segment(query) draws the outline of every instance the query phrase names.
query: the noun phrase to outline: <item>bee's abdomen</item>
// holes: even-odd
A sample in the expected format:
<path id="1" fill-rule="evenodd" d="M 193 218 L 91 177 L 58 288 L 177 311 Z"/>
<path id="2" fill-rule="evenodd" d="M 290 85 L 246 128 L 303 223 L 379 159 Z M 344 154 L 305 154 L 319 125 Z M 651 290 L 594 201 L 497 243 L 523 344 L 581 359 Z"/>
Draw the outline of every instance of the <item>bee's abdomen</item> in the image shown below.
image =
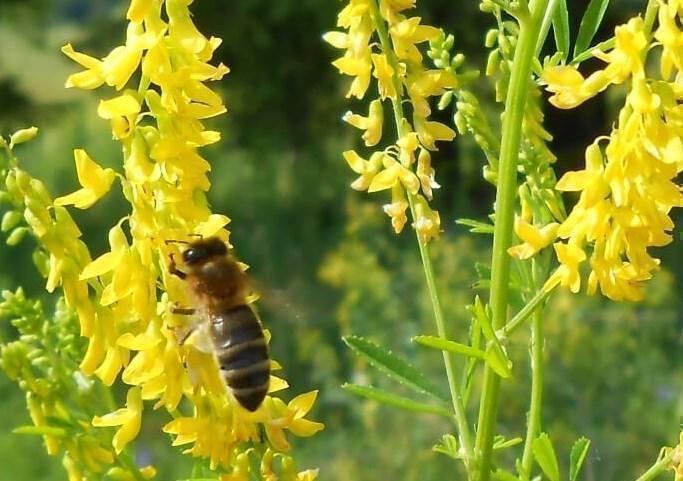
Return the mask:
<path id="1" fill-rule="evenodd" d="M 270 361 L 266 343 L 260 323 L 251 308 L 246 305 L 242 305 L 221 313 L 213 318 L 211 327 L 218 360 L 223 377 L 238 402 L 249 411 L 255 411 L 260 405 L 268 391 L 270 374 Z"/>

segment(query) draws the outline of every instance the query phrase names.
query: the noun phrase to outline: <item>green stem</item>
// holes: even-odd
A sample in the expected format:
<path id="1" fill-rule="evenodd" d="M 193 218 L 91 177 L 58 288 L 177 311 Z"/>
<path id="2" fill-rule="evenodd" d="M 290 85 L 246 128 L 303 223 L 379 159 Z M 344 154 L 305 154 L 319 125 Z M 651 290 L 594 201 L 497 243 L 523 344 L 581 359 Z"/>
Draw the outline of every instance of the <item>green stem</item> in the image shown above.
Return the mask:
<path id="1" fill-rule="evenodd" d="M 469 473 L 472 468 L 473 450 L 470 430 L 467 420 L 463 400 L 459 390 L 454 357 L 451 353 L 443 352 L 444 361 L 453 408 L 454 415 L 459 434 L 459 440 L 462 447 L 464 464 Z M 381 16 L 377 2 L 375 0 L 370 3 L 371 13 L 380 41 L 382 49 L 395 73 L 393 77 L 394 86 L 397 93 L 397 98 L 392 99 L 392 103 L 397 136 L 401 135 L 404 116 L 401 100 L 402 96 L 402 84 L 398 74 L 400 70 L 398 60 L 393 50 L 385 22 Z M 427 287 L 431 302 L 438 335 L 443 338 L 447 338 L 444 317 L 437 289 L 428 246 L 421 242 L 416 231 L 416 237 L 423 266 Z M 416 220 L 415 203 L 415 196 L 408 192 L 407 194 L 412 218 Z"/>
<path id="2" fill-rule="evenodd" d="M 510 265 L 510 258 L 507 251 L 511 244 L 516 191 L 517 187 L 517 165 L 519 148 L 521 143 L 523 117 L 531 78 L 531 68 L 542 19 L 549 0 L 534 0 L 530 6 L 531 15 L 520 21 L 520 33 L 514 55 L 503 120 L 500 162 L 496 199 L 490 296 L 493 329 L 500 329 L 505 323 L 507 315 Z M 478 481 L 488 481 L 490 477 L 492 459 L 492 450 L 500 384 L 500 379 L 487 365 L 484 375 L 484 384 L 481 396 L 475 450 L 478 457 Z"/>
<path id="3" fill-rule="evenodd" d="M 507 337 L 519 327 L 536 309 L 543 301 L 545 301 L 552 291 L 552 289 L 547 291 L 541 287 L 536 293 L 518 313 L 503 327 L 502 332 L 499 330 L 499 337 Z"/>
<path id="4" fill-rule="evenodd" d="M 649 481 L 655 478 L 664 472 L 669 469 L 669 466 L 675 456 L 680 455 L 680 450 L 677 446 L 676 448 L 670 449 L 667 454 L 658 459 L 649 469 L 634 481 Z"/>
<path id="5" fill-rule="evenodd" d="M 532 355 L 531 366 L 532 374 L 531 397 L 527 423 L 527 429 L 522 461 L 522 475 L 525 480 L 529 479 L 534 460 L 532 448 L 534 439 L 539 435 L 541 424 L 541 419 L 542 397 L 544 374 L 544 344 L 543 313 L 543 309 L 538 309 L 533 312 L 531 346 Z"/>

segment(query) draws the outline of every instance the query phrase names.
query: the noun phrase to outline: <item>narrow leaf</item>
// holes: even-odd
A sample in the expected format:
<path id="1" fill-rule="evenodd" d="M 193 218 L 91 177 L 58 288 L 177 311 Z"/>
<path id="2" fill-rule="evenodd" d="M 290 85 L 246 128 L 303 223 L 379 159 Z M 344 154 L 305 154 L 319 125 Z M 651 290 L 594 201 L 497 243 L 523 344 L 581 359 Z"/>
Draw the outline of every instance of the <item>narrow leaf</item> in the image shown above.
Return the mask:
<path id="1" fill-rule="evenodd" d="M 421 345 L 441 350 L 463 355 L 467 357 L 471 357 L 484 360 L 486 356 L 485 352 L 479 349 L 476 349 L 467 345 L 444 339 L 436 336 L 421 335 L 412 338 L 413 341 Z"/>
<path id="2" fill-rule="evenodd" d="M 480 297 L 476 295 L 474 304 L 466 308 L 471 311 L 484 336 L 489 343 L 489 346 L 486 351 L 486 355 L 485 359 L 490 368 L 494 370 L 498 375 L 504 378 L 509 378 L 511 375 L 511 363 L 500 343 L 493 329 L 487 308 L 482 302 Z"/>
<path id="3" fill-rule="evenodd" d="M 505 449 L 519 444 L 524 441 L 522 438 L 518 437 L 507 440 L 502 436 L 498 435 L 494 438 L 493 450 L 500 450 Z"/>
<path id="4" fill-rule="evenodd" d="M 574 444 L 571 450 L 570 459 L 570 481 L 575 481 L 577 478 L 591 445 L 591 441 L 584 437 L 580 437 Z"/>
<path id="5" fill-rule="evenodd" d="M 487 341 L 497 340 L 493 329 L 491 323 L 486 307 L 479 296 L 476 296 L 474 304 L 468 307 L 476 319 L 481 328 L 483 334 Z"/>
<path id="6" fill-rule="evenodd" d="M 12 433 L 17 434 L 45 435 L 48 435 L 56 437 L 66 437 L 66 432 L 64 429 L 50 426 L 39 426 L 27 425 L 18 427 L 12 430 Z"/>
<path id="7" fill-rule="evenodd" d="M 561 52 L 562 59 L 566 61 L 569 55 L 570 45 L 570 35 L 568 13 L 566 2 L 566 0 L 558 0 L 554 11 L 552 20 L 554 37 L 558 52 Z"/>
<path id="8" fill-rule="evenodd" d="M 602 21 L 604 14 L 609 3 L 609 0 L 591 0 L 587 8 L 581 21 L 574 49 L 574 56 L 584 51 L 591 43 Z"/>
<path id="9" fill-rule="evenodd" d="M 355 336 L 347 336 L 342 339 L 349 347 L 375 367 L 381 372 L 418 392 L 430 395 L 442 401 L 447 401 L 448 397 L 443 394 L 428 378 L 405 360 L 397 356 L 390 351 L 364 338 Z"/>
<path id="10" fill-rule="evenodd" d="M 486 353 L 486 364 L 501 377 L 507 379 L 511 377 L 511 368 L 512 364 L 502 348 L 499 344 L 491 344 Z"/>
<path id="11" fill-rule="evenodd" d="M 456 224 L 463 225 L 469 227 L 470 232 L 475 233 L 489 234 L 493 234 L 494 230 L 494 226 L 490 224 L 471 219 L 466 218 L 456 219 Z"/>
<path id="12" fill-rule="evenodd" d="M 554 448 L 550 439 L 546 433 L 543 433 L 533 441 L 533 449 L 534 457 L 545 474 L 551 481 L 559 481 L 560 476 L 558 464 Z"/>
<path id="13" fill-rule="evenodd" d="M 450 418 L 451 414 L 449 410 L 444 407 L 422 403 L 379 389 L 372 387 L 346 383 L 342 387 L 342 388 L 356 395 L 383 403 L 389 405 L 410 411 L 434 414 Z"/>
<path id="14" fill-rule="evenodd" d="M 577 65 L 586 60 L 593 57 L 592 51 L 596 49 L 603 51 L 609 50 L 615 47 L 616 41 L 615 37 L 611 37 L 611 38 L 597 44 L 588 48 L 579 54 L 572 59 L 571 64 Z"/>

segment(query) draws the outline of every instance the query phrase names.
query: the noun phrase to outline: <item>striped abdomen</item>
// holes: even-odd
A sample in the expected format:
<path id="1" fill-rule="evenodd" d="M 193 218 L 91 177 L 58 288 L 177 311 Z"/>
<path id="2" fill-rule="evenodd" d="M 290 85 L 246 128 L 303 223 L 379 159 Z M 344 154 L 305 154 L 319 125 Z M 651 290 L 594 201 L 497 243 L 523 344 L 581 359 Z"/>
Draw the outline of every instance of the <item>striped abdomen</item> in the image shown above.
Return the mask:
<path id="1" fill-rule="evenodd" d="M 210 329 L 222 375 L 237 401 L 247 410 L 254 411 L 260 406 L 269 388 L 270 368 L 270 362 L 267 346 L 261 326 L 255 314 L 249 306 L 241 305 L 211 317 Z"/>

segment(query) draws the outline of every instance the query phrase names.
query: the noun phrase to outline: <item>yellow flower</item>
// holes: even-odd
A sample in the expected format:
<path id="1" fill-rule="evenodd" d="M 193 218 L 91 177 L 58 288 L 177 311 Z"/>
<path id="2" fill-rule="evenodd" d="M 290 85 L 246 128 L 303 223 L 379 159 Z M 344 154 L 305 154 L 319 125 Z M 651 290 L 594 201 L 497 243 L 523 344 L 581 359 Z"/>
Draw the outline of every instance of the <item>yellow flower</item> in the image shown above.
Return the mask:
<path id="1" fill-rule="evenodd" d="M 405 187 L 407 191 L 413 194 L 417 193 L 420 183 L 416 175 L 410 170 L 390 156 L 385 154 L 383 157 L 384 170 L 374 176 L 368 188 L 368 192 L 371 193 L 391 188 L 399 182 Z"/>
<path id="2" fill-rule="evenodd" d="M 426 245 L 431 239 L 439 236 L 441 232 L 440 225 L 440 217 L 437 211 L 432 210 L 424 198 L 418 194 L 415 198 L 415 219 L 413 226 L 417 233 L 421 243 Z"/>
<path id="3" fill-rule="evenodd" d="M 75 149 L 74 154 L 79 182 L 83 187 L 77 191 L 65 196 L 60 197 L 54 200 L 54 205 L 58 206 L 69 205 L 73 205 L 80 209 L 87 209 L 108 192 L 115 177 L 115 173 L 111 168 L 103 169 L 97 163 L 93 161 L 85 151 L 81 149 Z"/>
<path id="4" fill-rule="evenodd" d="M 382 134 L 383 112 L 382 104 L 380 100 L 375 100 L 370 103 L 368 116 L 366 117 L 348 112 L 343 116 L 343 120 L 357 128 L 365 131 L 362 137 L 366 146 L 370 147 L 376 145 L 381 139 Z"/>
<path id="5" fill-rule="evenodd" d="M 544 290 L 548 291 L 559 284 L 570 289 L 574 293 L 579 292 L 581 280 L 579 270 L 579 264 L 586 259 L 586 254 L 582 249 L 573 244 L 566 244 L 557 242 L 553 245 L 559 261 L 560 265 L 554 273 L 549 278 L 544 285 Z"/>
<path id="6" fill-rule="evenodd" d="M 354 172 L 361 175 L 351 184 L 352 189 L 362 191 L 367 190 L 374 177 L 380 169 L 382 165 L 382 161 L 385 154 L 382 152 L 374 152 L 368 161 L 360 157 L 354 150 L 344 151 L 342 155 Z"/>
<path id="7" fill-rule="evenodd" d="M 420 181 L 421 187 L 423 192 L 428 199 L 431 200 L 433 194 L 432 189 L 437 189 L 441 187 L 435 180 L 435 171 L 431 165 L 431 156 L 428 150 L 422 148 L 418 157 L 416 173 Z"/>
<path id="8" fill-rule="evenodd" d="M 130 441 L 137 437 L 141 425 L 142 403 L 141 392 L 139 388 L 133 387 L 128 390 L 127 396 L 126 407 L 100 417 L 101 416 L 95 416 L 92 421 L 93 426 L 99 427 L 116 426 L 120 426 L 113 438 L 112 444 L 117 454 L 121 452 Z"/>
<path id="9" fill-rule="evenodd" d="M 304 419 L 304 416 L 309 412 L 313 405 L 317 396 L 317 391 L 310 392 L 297 396 L 286 405 L 283 401 L 277 398 L 268 398 L 265 403 L 265 410 L 267 411 L 269 419 L 264 424 L 267 436 L 273 447 L 279 450 L 284 451 L 288 450 L 290 446 L 284 434 L 284 429 L 288 429 L 294 434 L 301 437 L 308 437 L 313 435 L 324 428 L 324 424 Z"/>
<path id="10" fill-rule="evenodd" d="M 437 38 L 440 33 L 439 29 L 431 26 L 424 25 L 420 25 L 421 17 L 412 17 L 400 21 L 391 26 L 390 31 L 395 52 L 399 59 L 417 63 L 421 63 L 422 56 L 416 46 L 416 44 Z"/>
<path id="11" fill-rule="evenodd" d="M 372 54 L 372 60 L 374 67 L 373 75 L 377 79 L 380 98 L 383 100 L 387 98 L 396 99 L 398 94 L 397 93 L 394 81 L 394 75 L 398 74 L 390 64 L 385 54 Z"/>
<path id="12" fill-rule="evenodd" d="M 642 77 L 644 69 L 642 59 L 644 53 L 648 46 L 644 31 L 643 20 L 638 17 L 630 19 L 628 23 L 615 28 L 615 47 L 609 52 L 605 53 L 599 50 L 593 51 L 593 55 L 608 64 L 606 68 L 595 72 L 585 79 L 576 68 L 569 66 L 552 67 L 544 70 L 542 77 L 547 86 L 547 90 L 555 94 L 548 100 L 555 106 L 559 108 L 573 108 L 607 88 L 610 84 L 622 84 L 629 76 Z"/>
<path id="13" fill-rule="evenodd" d="M 397 183 L 392 188 L 392 202 L 383 206 L 383 210 L 391 219 L 392 226 L 396 234 L 401 232 L 407 221 L 406 211 L 409 206 L 405 196 L 403 188 Z"/>
<path id="14" fill-rule="evenodd" d="M 516 234 L 524 243 L 508 248 L 508 254 L 519 259 L 528 259 L 538 252 L 552 243 L 556 238 L 559 224 L 554 222 L 541 227 L 526 222 L 523 218 L 516 217 L 514 229 Z"/>

